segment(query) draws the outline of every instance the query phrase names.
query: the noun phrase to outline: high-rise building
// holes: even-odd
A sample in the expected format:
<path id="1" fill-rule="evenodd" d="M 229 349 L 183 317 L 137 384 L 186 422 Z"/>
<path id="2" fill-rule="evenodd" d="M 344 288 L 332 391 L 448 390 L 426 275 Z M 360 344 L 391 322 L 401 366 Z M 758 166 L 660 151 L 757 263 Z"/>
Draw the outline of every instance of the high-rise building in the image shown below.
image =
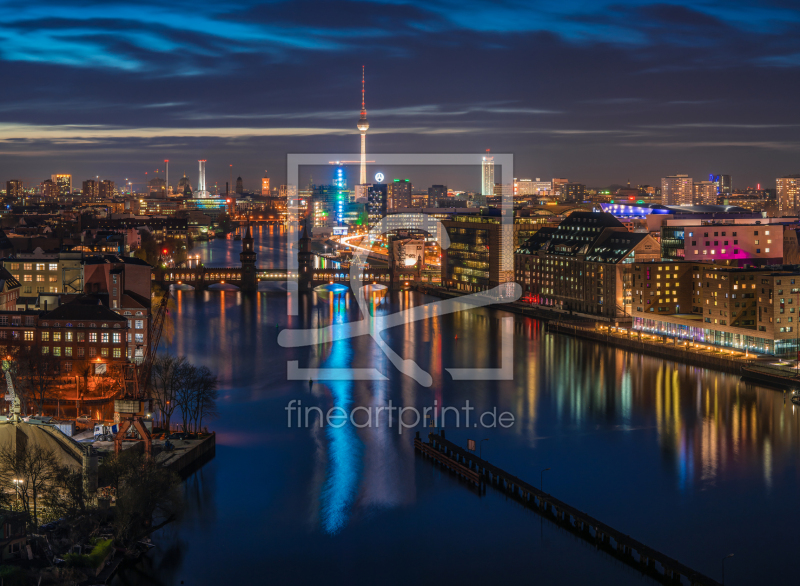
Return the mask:
<path id="1" fill-rule="evenodd" d="M 566 197 L 563 190 L 563 186 L 569 183 L 569 180 L 566 178 L 553 178 L 551 181 L 551 187 L 550 194 L 560 200 L 564 200 Z"/>
<path id="2" fill-rule="evenodd" d="M 6 183 L 6 196 L 16 198 L 23 197 L 23 185 L 22 181 L 18 180 L 8 180 Z"/>
<path id="3" fill-rule="evenodd" d="M 776 179 L 777 186 L 776 191 L 776 195 L 778 202 L 778 209 L 781 215 L 790 214 L 796 214 L 800 209 L 800 175 L 789 175 Z"/>
<path id="4" fill-rule="evenodd" d="M 389 202 L 388 206 L 389 210 L 395 210 L 401 208 L 408 208 L 412 207 L 412 182 L 408 179 L 395 179 L 388 187 L 388 196 Z"/>
<path id="5" fill-rule="evenodd" d="M 358 122 L 357 127 L 361 135 L 361 149 L 360 172 L 359 184 L 366 184 L 366 152 L 365 141 L 366 133 L 369 127 L 369 123 L 367 119 L 367 115 L 365 107 L 365 95 L 364 72 L 364 66 L 362 66 L 362 104 L 359 122 Z"/>
<path id="6" fill-rule="evenodd" d="M 244 191 L 243 186 L 243 182 L 242 177 L 237 177 L 235 190 L 237 194 L 241 195 Z"/>
<path id="7" fill-rule="evenodd" d="M 69 174 L 52 174 L 51 177 L 51 181 L 57 185 L 58 189 L 58 194 L 63 197 L 71 195 L 72 189 L 72 176 Z"/>
<path id="8" fill-rule="evenodd" d="M 94 180 L 89 179 L 82 182 L 82 196 L 85 201 L 95 201 L 97 198 L 99 190 L 99 184 Z"/>
<path id="9" fill-rule="evenodd" d="M 57 183 L 51 179 L 47 179 L 41 183 L 41 193 L 42 197 L 46 200 L 56 200 L 59 196 L 59 187 Z"/>
<path id="10" fill-rule="evenodd" d="M 262 178 L 261 187 L 261 195 L 264 196 L 269 196 L 270 194 L 270 181 L 269 177 L 265 176 Z"/>
<path id="11" fill-rule="evenodd" d="M 114 181 L 108 180 L 102 180 L 98 187 L 98 199 L 103 200 L 113 198 L 115 190 L 115 185 Z"/>
<path id="12" fill-rule="evenodd" d="M 523 198 L 526 196 L 535 195 L 537 194 L 536 187 L 536 183 L 530 179 L 518 179 L 514 178 L 514 196 L 518 198 Z"/>
<path id="13" fill-rule="evenodd" d="M 493 157 L 487 156 L 482 157 L 482 182 L 481 195 L 485 197 L 494 195 L 494 187 L 495 183 L 494 170 L 494 162 Z"/>
<path id="14" fill-rule="evenodd" d="M 713 182 L 716 186 L 718 196 L 725 195 L 730 195 L 732 191 L 731 175 L 717 175 L 711 174 L 709 177 L 709 181 Z"/>
<path id="15" fill-rule="evenodd" d="M 427 207 L 438 207 L 438 200 L 447 198 L 447 186 L 443 185 L 432 185 L 428 190 Z"/>
<path id="16" fill-rule="evenodd" d="M 694 205 L 717 205 L 718 187 L 716 183 L 712 181 L 701 181 L 693 184 L 693 201 Z"/>
<path id="17" fill-rule="evenodd" d="M 684 174 L 676 175 L 662 178 L 662 204 L 675 206 L 684 205 L 692 205 L 694 194 L 693 183 L 692 178 Z"/>
<path id="18" fill-rule="evenodd" d="M 368 219 L 370 228 L 377 224 L 381 219 L 387 215 L 387 210 L 388 188 L 387 184 L 381 183 L 368 186 L 368 201 L 367 205 Z"/>

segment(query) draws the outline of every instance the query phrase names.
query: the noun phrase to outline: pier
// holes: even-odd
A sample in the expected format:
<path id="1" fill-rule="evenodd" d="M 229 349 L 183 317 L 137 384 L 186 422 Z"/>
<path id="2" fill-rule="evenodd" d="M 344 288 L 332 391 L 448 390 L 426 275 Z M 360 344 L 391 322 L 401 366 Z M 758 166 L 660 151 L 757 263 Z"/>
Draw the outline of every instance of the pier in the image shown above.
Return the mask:
<path id="1" fill-rule="evenodd" d="M 422 442 L 418 431 L 413 442 L 416 450 L 482 490 L 489 485 L 556 524 L 646 575 L 665 584 L 687 584 L 691 586 L 720 586 L 717 581 L 652 548 L 540 490 L 512 474 L 478 457 L 473 453 L 445 439 L 445 430 L 439 434 L 429 433 L 427 443 Z"/>

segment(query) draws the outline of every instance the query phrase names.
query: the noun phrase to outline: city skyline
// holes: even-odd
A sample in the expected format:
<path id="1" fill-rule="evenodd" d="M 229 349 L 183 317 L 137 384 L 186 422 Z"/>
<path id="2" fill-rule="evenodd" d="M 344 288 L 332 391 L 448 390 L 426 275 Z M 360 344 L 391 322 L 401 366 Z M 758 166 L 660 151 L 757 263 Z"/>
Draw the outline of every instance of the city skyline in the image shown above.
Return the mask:
<path id="1" fill-rule="evenodd" d="M 564 177 L 593 186 L 615 183 L 654 184 L 662 177 L 680 173 L 699 178 L 710 173 L 731 173 L 736 187 L 774 184 L 774 178 L 797 172 L 797 117 L 793 108 L 800 44 L 791 34 L 800 12 L 778 3 L 640 5 L 626 2 L 587 8 L 574 3 L 495 6 L 481 1 L 457 5 L 441 1 L 409 4 L 355 3 L 334 7 L 318 3 L 236 4 L 189 8 L 178 2 L 155 5 L 36 4 L 3 9 L 8 31 L 1 56 L 7 73 L 25 91 L 6 93 L 0 121 L 4 176 L 30 182 L 63 172 L 86 178 L 100 175 L 117 180 L 142 174 L 167 156 L 179 168 L 201 158 L 219 162 L 219 182 L 232 162 L 241 176 L 257 178 L 268 167 L 280 183 L 286 152 L 359 152 L 359 136 L 353 125 L 355 80 L 362 64 L 370 70 L 370 152 L 514 152 L 517 177 Z M 239 86 L 240 92 L 217 92 L 212 88 Z"/>

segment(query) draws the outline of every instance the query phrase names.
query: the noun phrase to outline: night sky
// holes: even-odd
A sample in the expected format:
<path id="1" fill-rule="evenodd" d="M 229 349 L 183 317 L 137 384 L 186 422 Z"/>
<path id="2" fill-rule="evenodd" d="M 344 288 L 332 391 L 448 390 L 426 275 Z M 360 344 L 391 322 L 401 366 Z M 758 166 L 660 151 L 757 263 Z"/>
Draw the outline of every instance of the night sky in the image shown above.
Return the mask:
<path id="1" fill-rule="evenodd" d="M 564 177 L 598 187 L 613 183 L 658 184 L 664 174 L 687 173 L 699 179 L 711 173 L 731 173 L 734 187 L 774 187 L 776 176 L 800 172 L 798 97 L 800 93 L 800 4 L 790 0 L 653 3 L 633 0 L 595 1 L 434 0 L 399 2 L 337 1 L 245 2 L 17 0 L 0 2 L 0 52 L 4 82 L 0 96 L 1 180 L 17 178 L 37 184 L 54 172 L 72 172 L 75 182 L 98 175 L 122 183 L 127 176 L 140 183 L 169 157 L 171 184 L 184 168 L 195 183 L 197 158 L 208 158 L 208 180 L 225 184 L 230 163 L 248 188 L 256 189 L 266 168 L 275 184 L 283 181 L 286 152 L 357 152 L 361 65 L 367 66 L 368 152 L 513 152 L 516 177 Z M 421 188 L 439 180 L 429 173 L 414 178 Z"/>

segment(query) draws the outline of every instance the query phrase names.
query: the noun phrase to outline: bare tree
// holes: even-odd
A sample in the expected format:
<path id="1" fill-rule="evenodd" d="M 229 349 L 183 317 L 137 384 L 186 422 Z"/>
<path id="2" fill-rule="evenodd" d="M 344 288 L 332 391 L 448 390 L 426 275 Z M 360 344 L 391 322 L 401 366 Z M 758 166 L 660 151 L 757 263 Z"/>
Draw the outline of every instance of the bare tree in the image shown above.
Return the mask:
<path id="1" fill-rule="evenodd" d="M 151 458 L 147 458 L 137 454 L 130 462 L 121 481 L 117 496 L 114 519 L 115 533 L 118 540 L 124 543 L 139 539 L 176 519 L 180 512 L 181 499 L 179 478 L 175 473 L 161 466 Z"/>
<path id="2" fill-rule="evenodd" d="M 180 383 L 179 379 L 187 363 L 186 358 L 178 358 L 169 354 L 160 354 L 154 359 L 151 370 L 151 393 L 159 413 L 162 424 L 169 431 L 171 418 L 177 406 L 176 396 Z"/>
<path id="3" fill-rule="evenodd" d="M 204 419 L 215 419 L 218 415 L 217 407 L 218 391 L 218 378 L 205 365 L 198 369 L 195 417 L 195 432 L 199 431 L 202 426 Z"/>
<path id="4" fill-rule="evenodd" d="M 54 452 L 37 444 L 27 445 L 23 447 L 18 445 L 16 451 L 9 445 L 0 447 L 0 487 L 4 490 L 15 491 L 23 508 L 28 514 L 34 527 L 38 527 L 38 509 L 40 497 L 46 494 L 59 469 Z"/>
<path id="5" fill-rule="evenodd" d="M 26 379 L 28 391 L 39 413 L 43 413 L 44 401 L 50 394 L 60 376 L 59 367 L 59 359 L 51 354 L 49 346 L 35 345 L 21 347 L 18 356 L 19 366 L 22 376 Z"/>

